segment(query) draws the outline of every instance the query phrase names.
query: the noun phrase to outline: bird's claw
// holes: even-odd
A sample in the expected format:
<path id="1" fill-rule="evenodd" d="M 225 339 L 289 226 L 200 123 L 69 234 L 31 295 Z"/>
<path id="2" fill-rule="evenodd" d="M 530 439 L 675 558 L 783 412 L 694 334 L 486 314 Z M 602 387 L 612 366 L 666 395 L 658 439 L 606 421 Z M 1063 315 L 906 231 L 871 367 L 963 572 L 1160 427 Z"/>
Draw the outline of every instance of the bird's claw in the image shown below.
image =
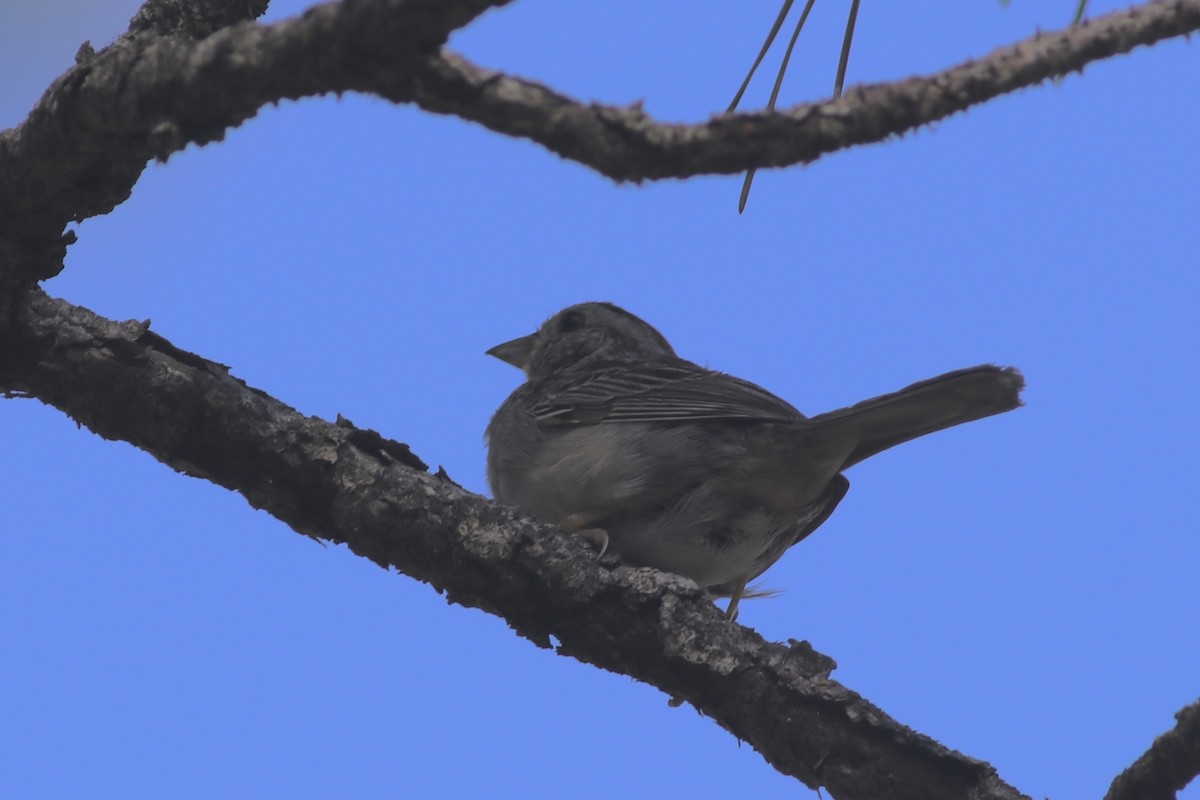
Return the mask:
<path id="1" fill-rule="evenodd" d="M 586 527 L 587 523 L 586 518 L 579 514 L 572 514 L 563 521 L 561 527 L 564 531 L 580 537 L 589 543 L 599 551 L 597 558 L 604 557 L 609 544 L 609 537 L 606 531 L 600 528 Z"/>
<path id="2" fill-rule="evenodd" d="M 745 576 L 738 580 L 734 592 L 730 595 L 730 599 L 724 614 L 725 618 L 731 623 L 736 621 L 738 614 L 738 608 L 739 602 L 745 591 L 749 576 Z"/>

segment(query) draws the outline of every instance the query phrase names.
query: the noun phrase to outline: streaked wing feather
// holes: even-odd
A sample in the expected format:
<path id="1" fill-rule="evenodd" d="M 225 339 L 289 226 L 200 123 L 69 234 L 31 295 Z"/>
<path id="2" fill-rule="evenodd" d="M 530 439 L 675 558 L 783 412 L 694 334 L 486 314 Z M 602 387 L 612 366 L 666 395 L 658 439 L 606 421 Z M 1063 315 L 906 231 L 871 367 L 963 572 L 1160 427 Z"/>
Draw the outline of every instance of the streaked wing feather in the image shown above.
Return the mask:
<path id="1" fill-rule="evenodd" d="M 683 361 L 655 361 L 632 366 L 614 366 L 599 369 L 545 397 L 531 409 L 536 419 L 544 424 L 594 424 L 600 422 L 656 422 L 727 419 L 770 421 L 792 420 L 803 416 L 788 403 L 754 384 Z"/>

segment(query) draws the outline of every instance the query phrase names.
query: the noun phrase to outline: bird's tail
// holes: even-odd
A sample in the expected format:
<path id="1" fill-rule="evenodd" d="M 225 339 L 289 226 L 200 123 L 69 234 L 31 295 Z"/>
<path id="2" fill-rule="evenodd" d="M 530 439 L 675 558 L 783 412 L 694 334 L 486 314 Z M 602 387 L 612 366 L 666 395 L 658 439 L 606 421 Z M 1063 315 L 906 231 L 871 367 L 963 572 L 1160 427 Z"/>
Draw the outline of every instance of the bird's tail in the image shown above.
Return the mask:
<path id="1" fill-rule="evenodd" d="M 853 442 L 851 449 L 843 464 L 843 469 L 891 447 L 924 435 L 967 422 L 1014 409 L 1021 404 L 1019 395 L 1024 386 L 1023 376 L 1017 369 L 983 365 L 952 372 L 911 385 L 894 393 L 884 395 L 844 408 L 813 417 L 807 421 L 805 438 L 811 447 L 821 449 L 823 442 L 838 450 Z"/>

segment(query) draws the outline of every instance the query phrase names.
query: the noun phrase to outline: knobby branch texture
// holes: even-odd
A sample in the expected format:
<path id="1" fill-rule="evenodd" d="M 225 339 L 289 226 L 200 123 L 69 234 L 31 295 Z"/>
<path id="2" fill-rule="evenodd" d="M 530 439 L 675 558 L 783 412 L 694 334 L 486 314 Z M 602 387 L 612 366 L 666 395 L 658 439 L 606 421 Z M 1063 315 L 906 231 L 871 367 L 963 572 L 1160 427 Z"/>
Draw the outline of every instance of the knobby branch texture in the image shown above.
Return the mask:
<path id="1" fill-rule="evenodd" d="M 1084 67 L 1087 63 L 1200 29 L 1200 0 L 1158 0 L 1051 34 L 1042 34 L 934 75 L 890 83 L 853 87 L 841 98 L 770 113 L 722 115 L 692 126 L 656 123 L 636 105 L 625 107 L 581 103 L 536 82 L 481 68 L 442 48 L 449 34 L 507 0 L 349 0 L 318 6 L 298 17 L 265 27 L 250 19 L 265 10 L 266 0 L 152 0 L 135 18 L 128 33 L 99 53 L 83 46 L 74 65 L 50 87 L 23 124 L 0 135 L 0 282 L 13 275 L 38 279 L 57 274 L 71 238 L 62 234 L 66 224 L 110 211 L 127 197 L 148 160 L 165 158 L 188 144 L 214 142 L 269 103 L 332 92 L 360 91 L 471 120 L 508 135 L 527 138 L 616 180 L 665 179 L 811 162 L 838 149 L 886 139 L 1004 94 Z"/>
<path id="2" fill-rule="evenodd" d="M 846 800 L 893 797 L 1015 799 L 1023 796 L 1002 782 L 990 765 L 960 755 L 903 726 L 828 676 L 836 664 L 804 643 L 769 644 L 750 629 L 730 623 L 691 581 L 654 570 L 601 561 L 579 540 L 459 488 L 445 476 L 431 475 L 407 447 L 341 420 L 335 424 L 304 415 L 232 377 L 227 368 L 175 347 L 139 322 L 116 323 L 34 289 L 25 291 L 0 349 L 0 390 L 32 396 L 56 407 L 103 437 L 128 441 L 181 472 L 226 486 L 303 534 L 347 545 L 356 553 L 433 585 L 452 601 L 498 614 L 523 636 L 574 658 L 651 683 L 671 696 L 690 703 L 756 749 L 779 770 Z"/>
<path id="3" fill-rule="evenodd" d="M 581 542 L 463 490 L 442 474 L 432 476 L 407 447 L 343 420 L 332 423 L 305 416 L 231 376 L 227 368 L 176 347 L 139 322 L 117 323 L 48 296 L 35 283 L 62 270 L 70 222 L 109 212 L 127 198 L 148 160 L 219 139 L 267 103 L 330 92 L 361 91 L 474 121 L 505 134 L 524 137 L 619 180 L 659 179 L 807 162 L 840 148 L 885 138 L 1100 59 L 1200 28 L 1200 0 L 1160 0 L 1059 33 L 1042 35 L 930 77 L 852 89 L 841 99 L 773 113 L 719 116 L 698 125 L 658 124 L 637 108 L 583 104 L 532 81 L 482 69 L 443 48 L 450 34 L 506 0 L 340 0 L 270 26 L 255 23 L 268 0 L 148 0 L 121 38 L 99 52 L 81 46 L 76 65 L 55 81 L 20 127 L 0 133 L 0 393 L 38 398 L 105 437 L 130 442 L 175 469 L 234 490 L 305 535 L 346 544 L 356 553 L 433 585 L 451 600 L 500 615 L 522 636 L 582 661 L 638 678 L 688 702 L 761 752 L 778 769 L 839 798 L 1020 798 L 989 766 L 956 753 L 901 725 L 829 677 L 835 663 L 803 643 L 775 644 L 726 621 L 691 581 L 596 558 Z M 1196 707 L 1188 707 L 1172 730 L 1114 784 L 1110 798 L 1153 797 L 1200 771 Z"/>
<path id="4" fill-rule="evenodd" d="M 1115 779 L 1104 800 L 1171 800 L 1200 773 L 1200 700 L 1182 709 L 1176 714 L 1177 726 L 1156 739 L 1148 751 Z"/>
<path id="5" fill-rule="evenodd" d="M 136 15 L 128 33 L 98 53 L 85 44 L 76 56 L 77 64 L 53 83 L 23 124 L 0 135 L 0 287 L 15 269 L 20 277 L 42 279 L 57 273 L 73 236 L 63 236 L 65 224 L 109 212 L 126 199 L 149 159 L 163 159 L 190 143 L 203 144 L 223 138 L 225 131 L 253 116 L 262 106 L 279 100 L 356 89 L 372 92 L 372 86 L 412 77 L 422 61 L 435 56 L 450 34 L 488 9 L 510 0 L 349 0 L 315 7 L 301 16 L 269 26 L 257 25 L 250 19 L 266 10 L 267 0 L 210 0 L 198 4 L 180 0 L 153 0 Z"/>

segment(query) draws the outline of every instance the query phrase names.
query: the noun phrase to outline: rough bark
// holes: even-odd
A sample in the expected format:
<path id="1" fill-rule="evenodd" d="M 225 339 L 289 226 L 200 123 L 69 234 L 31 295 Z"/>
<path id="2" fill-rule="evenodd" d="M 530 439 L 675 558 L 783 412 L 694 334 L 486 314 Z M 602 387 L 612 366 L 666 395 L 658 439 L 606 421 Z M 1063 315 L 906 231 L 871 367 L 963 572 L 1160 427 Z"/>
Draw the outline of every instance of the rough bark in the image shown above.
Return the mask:
<path id="1" fill-rule="evenodd" d="M 1105 796 L 1105 800 L 1170 800 L 1200 774 L 1200 700 L 1176 712 L 1176 727 L 1157 738 L 1148 751 L 1116 778 Z"/>
<path id="2" fill-rule="evenodd" d="M 441 48 L 451 32 L 506 0 L 349 0 L 315 7 L 299 17 L 264 27 L 246 19 L 219 29 L 219 24 L 261 12 L 265 3 L 210 0 L 194 9 L 176 0 L 156 0 L 136 15 L 129 33 L 101 52 L 81 47 L 77 65 L 57 79 L 20 127 L 0 133 L 0 285 L 20 277 L 39 279 L 58 273 L 71 237 L 62 235 L 66 224 L 108 212 L 127 198 L 148 159 L 165 158 L 189 144 L 214 142 L 269 103 L 332 92 L 361 91 L 477 122 L 501 133 L 528 138 L 617 180 L 642 181 L 806 163 L 842 148 L 883 140 L 1004 94 L 1082 68 L 1085 64 L 1200 28 L 1200 0 L 1159 0 L 1051 34 L 1042 34 L 934 75 L 849 89 L 843 97 L 771 113 L 722 115 L 692 126 L 656 123 L 639 108 L 580 103 L 535 82 L 478 67 Z"/>

